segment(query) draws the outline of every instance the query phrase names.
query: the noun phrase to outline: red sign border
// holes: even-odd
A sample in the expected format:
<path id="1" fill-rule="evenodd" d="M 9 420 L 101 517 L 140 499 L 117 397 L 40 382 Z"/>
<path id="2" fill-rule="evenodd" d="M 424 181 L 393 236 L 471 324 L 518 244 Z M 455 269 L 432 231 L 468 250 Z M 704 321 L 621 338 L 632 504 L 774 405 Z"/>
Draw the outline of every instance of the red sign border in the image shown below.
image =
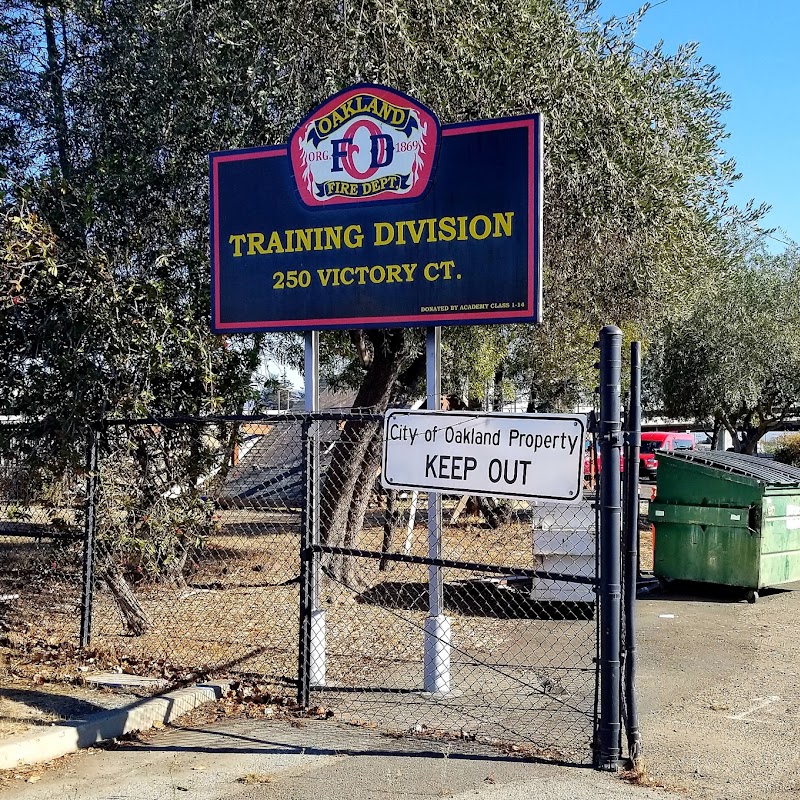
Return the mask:
<path id="1" fill-rule="evenodd" d="M 542 241 L 542 180 L 543 174 L 541 116 L 536 114 L 502 119 L 466 122 L 440 126 L 442 138 L 486 131 L 525 127 L 530 131 L 528 161 L 528 279 L 527 308 L 516 310 L 503 310 L 464 312 L 457 315 L 441 316 L 436 313 L 373 317 L 322 318 L 316 319 L 221 322 L 219 270 L 220 258 L 218 179 L 218 164 L 227 162 L 287 156 L 288 146 L 284 145 L 211 154 L 211 207 L 212 331 L 216 333 L 254 333 L 268 331 L 371 328 L 400 326 L 411 327 L 424 327 L 452 325 L 525 322 L 540 323 L 542 312 L 541 261 Z"/>

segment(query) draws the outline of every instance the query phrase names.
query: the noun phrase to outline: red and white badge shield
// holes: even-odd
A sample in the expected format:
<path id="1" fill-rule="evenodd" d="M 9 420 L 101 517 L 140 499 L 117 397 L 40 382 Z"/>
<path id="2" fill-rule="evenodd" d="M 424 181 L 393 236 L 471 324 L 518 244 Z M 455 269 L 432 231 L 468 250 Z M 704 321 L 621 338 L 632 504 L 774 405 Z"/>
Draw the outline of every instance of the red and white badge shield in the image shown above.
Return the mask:
<path id="1" fill-rule="evenodd" d="M 440 134 L 439 122 L 433 112 L 401 92 L 379 85 L 361 84 L 349 88 L 331 98 L 308 115 L 292 133 L 289 143 L 289 157 L 300 199 L 308 208 L 321 208 L 352 203 L 389 202 L 419 198 L 427 191 L 435 170 Z"/>

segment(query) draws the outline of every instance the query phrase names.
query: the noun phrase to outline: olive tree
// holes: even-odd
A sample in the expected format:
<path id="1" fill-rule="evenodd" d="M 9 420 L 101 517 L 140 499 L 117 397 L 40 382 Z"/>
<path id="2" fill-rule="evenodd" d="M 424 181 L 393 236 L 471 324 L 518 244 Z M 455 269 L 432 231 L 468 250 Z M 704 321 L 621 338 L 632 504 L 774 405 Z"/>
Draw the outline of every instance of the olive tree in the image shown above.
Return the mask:
<path id="1" fill-rule="evenodd" d="M 736 452 L 753 453 L 764 434 L 779 427 L 787 417 L 796 416 L 800 399 L 800 305 L 797 301 L 800 279 L 798 252 L 793 248 L 780 255 L 770 255 L 767 251 L 749 252 L 722 277 L 717 278 L 715 290 L 700 301 L 686 319 L 669 326 L 664 336 L 660 383 L 663 406 L 667 415 L 695 418 L 725 429 L 731 436 Z"/>

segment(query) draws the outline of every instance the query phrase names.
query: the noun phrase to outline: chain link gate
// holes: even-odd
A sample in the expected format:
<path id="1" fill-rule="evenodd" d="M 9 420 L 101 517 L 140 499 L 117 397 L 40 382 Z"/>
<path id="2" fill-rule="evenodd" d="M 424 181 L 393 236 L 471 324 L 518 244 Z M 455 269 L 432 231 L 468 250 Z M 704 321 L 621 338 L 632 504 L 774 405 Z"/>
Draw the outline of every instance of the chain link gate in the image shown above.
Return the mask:
<path id="1" fill-rule="evenodd" d="M 421 735 L 441 741 L 480 742 L 574 762 L 590 759 L 596 709 L 597 627 L 595 580 L 597 552 L 596 516 L 591 493 L 576 505 L 457 496 L 443 497 L 440 558 L 428 558 L 427 497 L 424 493 L 384 491 L 371 476 L 368 489 L 348 505 L 347 525 L 339 505 L 342 495 L 353 496 L 346 476 L 354 453 L 381 452 L 382 416 L 340 416 L 340 436 L 333 446 L 318 445 L 314 426 L 325 424 L 329 415 L 315 414 L 304 442 L 309 466 L 305 473 L 308 500 L 301 574 L 300 703 L 334 709 L 340 720 L 377 729 L 394 736 Z M 425 692 L 425 635 L 429 569 L 441 568 L 444 586 L 444 610 L 451 649 L 449 692 Z M 314 469 L 317 449 L 329 459 L 322 470 Z"/>

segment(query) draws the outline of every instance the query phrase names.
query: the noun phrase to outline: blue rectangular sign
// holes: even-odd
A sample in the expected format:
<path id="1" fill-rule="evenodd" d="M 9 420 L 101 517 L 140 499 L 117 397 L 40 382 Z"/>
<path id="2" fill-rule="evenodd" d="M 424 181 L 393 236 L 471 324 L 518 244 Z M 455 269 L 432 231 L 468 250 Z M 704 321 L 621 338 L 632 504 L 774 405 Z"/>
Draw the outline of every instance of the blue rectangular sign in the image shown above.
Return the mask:
<path id="1" fill-rule="evenodd" d="M 212 330 L 221 333 L 338 328 L 456 325 L 539 321 L 541 312 L 541 123 L 538 115 L 444 126 L 417 125 L 396 111 L 396 127 L 409 142 L 392 140 L 386 132 L 394 109 L 371 103 L 363 88 L 356 102 L 351 98 L 316 118 L 315 129 L 297 129 L 305 137 L 295 150 L 295 135 L 289 145 L 210 155 L 211 206 Z M 437 159 L 414 197 L 409 196 L 420 173 L 420 154 L 426 152 Z M 403 144 L 418 159 L 403 163 Z M 336 123 L 343 129 L 325 140 L 325 133 Z M 360 110 L 362 121 L 348 122 Z"/>

